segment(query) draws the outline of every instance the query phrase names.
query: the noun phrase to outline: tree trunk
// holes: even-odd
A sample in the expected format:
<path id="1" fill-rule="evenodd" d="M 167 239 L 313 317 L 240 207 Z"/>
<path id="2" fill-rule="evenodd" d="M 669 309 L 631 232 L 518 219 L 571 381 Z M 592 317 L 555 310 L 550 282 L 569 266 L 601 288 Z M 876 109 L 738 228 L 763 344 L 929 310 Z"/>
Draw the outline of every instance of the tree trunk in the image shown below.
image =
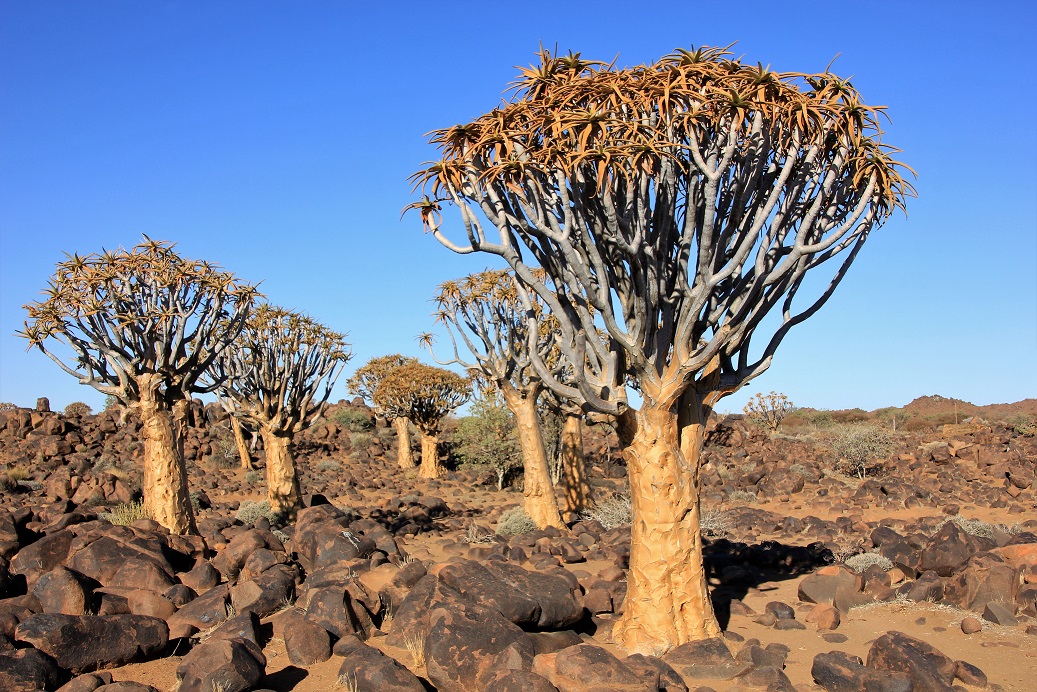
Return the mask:
<path id="1" fill-rule="evenodd" d="M 428 433 L 423 431 L 421 434 L 421 463 L 418 476 L 422 478 L 435 479 L 441 477 L 441 468 L 439 463 L 438 450 L 438 434 L 434 433 Z"/>
<path id="2" fill-rule="evenodd" d="M 537 416 L 535 394 L 523 396 L 512 388 L 502 386 L 501 390 L 506 404 L 515 416 L 523 462 L 524 482 L 524 508 L 527 514 L 540 529 L 552 526 L 562 529 L 566 528 L 559 512 L 557 501 L 552 483 L 539 420 Z"/>
<path id="3" fill-rule="evenodd" d="M 591 506 L 591 489 L 587 479 L 582 440 L 582 416 L 565 413 L 560 443 L 561 471 L 565 510 L 571 512 L 580 512 Z"/>
<path id="4" fill-rule="evenodd" d="M 411 469 L 416 466 L 411 449 L 409 427 L 409 420 L 404 417 L 398 417 L 393 421 L 397 436 L 398 454 L 398 462 L 400 467 L 406 469 Z"/>
<path id="5" fill-rule="evenodd" d="M 233 416 L 230 416 L 229 424 L 233 433 L 241 464 L 241 468 L 247 470 L 253 469 L 252 459 L 245 439 L 240 421 Z"/>
<path id="6" fill-rule="evenodd" d="M 658 655 L 689 641 L 719 636 L 721 631 L 712 608 L 703 567 L 699 498 L 699 467 L 705 420 L 702 404 L 683 407 L 681 421 L 677 415 L 677 406 L 659 407 L 646 397 L 644 406 L 636 415 L 636 430 L 624 452 L 628 467 L 632 513 L 630 562 L 624 611 L 613 630 L 614 641 L 629 651 Z"/>
<path id="7" fill-rule="evenodd" d="M 279 515 L 286 520 L 292 519 L 301 503 L 301 489 L 293 458 L 289 448 L 291 437 L 263 427 L 262 433 L 266 457 L 266 477 L 268 489 L 268 496 L 272 513 Z"/>
<path id="8" fill-rule="evenodd" d="M 145 509 L 150 517 L 174 534 L 198 534 L 191 505 L 187 482 L 187 473 L 183 455 L 183 440 L 179 424 L 174 419 L 173 412 L 154 399 L 142 399 L 137 407 L 141 421 L 144 450 L 144 499 Z M 140 390 L 145 393 L 149 387 L 141 385 Z"/>

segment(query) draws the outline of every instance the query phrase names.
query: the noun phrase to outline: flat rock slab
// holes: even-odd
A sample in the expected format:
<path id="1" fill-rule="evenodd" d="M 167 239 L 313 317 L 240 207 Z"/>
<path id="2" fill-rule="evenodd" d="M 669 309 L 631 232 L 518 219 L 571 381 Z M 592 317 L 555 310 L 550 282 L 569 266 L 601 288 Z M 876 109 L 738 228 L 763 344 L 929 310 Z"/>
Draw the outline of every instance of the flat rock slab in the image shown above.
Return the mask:
<path id="1" fill-rule="evenodd" d="M 76 674 L 111 666 L 123 664 L 157 655 L 163 651 L 168 643 L 169 633 L 166 623 L 156 618 L 137 615 L 83 616 L 44 613 L 31 616 L 19 624 L 15 632 L 15 639 L 33 646 L 54 659 L 61 668 Z"/>

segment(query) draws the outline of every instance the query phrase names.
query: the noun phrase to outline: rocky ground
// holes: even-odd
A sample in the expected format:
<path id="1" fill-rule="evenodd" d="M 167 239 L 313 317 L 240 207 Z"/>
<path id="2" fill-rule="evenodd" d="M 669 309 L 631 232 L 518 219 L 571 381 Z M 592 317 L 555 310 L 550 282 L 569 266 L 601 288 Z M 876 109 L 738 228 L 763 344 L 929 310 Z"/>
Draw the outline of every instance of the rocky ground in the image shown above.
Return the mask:
<path id="1" fill-rule="evenodd" d="M 265 498 L 260 449 L 255 470 L 239 468 L 221 414 L 213 407 L 194 407 L 185 446 L 202 537 L 176 537 L 127 511 L 140 492 L 138 422 L 115 411 L 79 417 L 23 408 L 0 413 L 0 690 L 427 690 L 868 690 L 1037 689 L 1037 493 L 1034 486 L 1037 438 L 1010 417 L 1037 412 L 1034 400 L 993 411 L 931 396 L 913 403 L 916 415 L 885 458 L 851 471 L 834 459 L 828 431 L 804 418 L 771 436 L 732 416 L 711 421 L 703 473 L 705 553 L 723 637 L 678 647 L 661 658 L 627 654 L 613 645 L 608 634 L 623 605 L 630 527 L 622 523 L 625 468 L 601 426 L 588 429 L 585 440 L 601 512 L 570 518 L 570 528 L 499 536 L 501 514 L 522 502 L 518 487 L 497 491 L 493 472 L 464 468 L 431 482 L 395 466 L 395 433 L 382 424 L 355 433 L 344 425 L 371 415 L 361 406 L 340 404 L 296 443 L 307 507 L 290 526 L 272 526 L 255 503 Z"/>

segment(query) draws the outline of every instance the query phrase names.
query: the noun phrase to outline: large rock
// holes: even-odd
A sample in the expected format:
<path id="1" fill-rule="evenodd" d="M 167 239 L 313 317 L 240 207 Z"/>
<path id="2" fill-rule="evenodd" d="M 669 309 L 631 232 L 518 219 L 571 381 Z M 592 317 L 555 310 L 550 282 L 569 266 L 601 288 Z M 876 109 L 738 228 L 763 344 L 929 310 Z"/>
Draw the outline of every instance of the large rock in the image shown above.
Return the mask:
<path id="1" fill-rule="evenodd" d="M 372 618 L 364 606 L 353 598 L 348 588 L 340 585 L 310 590 L 307 595 L 308 600 L 306 611 L 309 618 L 339 638 L 355 634 L 363 639 L 368 639 L 374 628 Z"/>
<path id="2" fill-rule="evenodd" d="M 688 688 L 680 674 L 664 661 L 658 657 L 640 654 L 633 654 L 622 660 L 625 665 L 647 682 L 656 684 L 660 692 L 688 692 Z"/>
<path id="3" fill-rule="evenodd" d="M 262 650 L 253 642 L 245 639 L 234 638 L 230 639 L 209 639 L 192 649 L 182 660 L 175 673 L 181 682 L 177 692 L 210 692 L 217 689 L 227 692 L 242 692 L 253 688 L 265 674 L 266 660 Z"/>
<path id="4" fill-rule="evenodd" d="M 990 602 L 999 602 L 1010 603 L 1014 601 L 1018 592 L 1020 577 L 1019 569 L 1008 563 L 999 555 L 989 552 L 981 552 L 972 556 L 962 568 L 951 578 L 945 582 L 945 598 L 963 609 L 972 609 L 981 610 Z"/>
<path id="5" fill-rule="evenodd" d="M 0 652 L 0 690 L 7 692 L 33 692 L 55 689 L 64 675 L 52 658 L 33 648 L 12 651 Z"/>
<path id="6" fill-rule="evenodd" d="M 942 577 L 949 577 L 956 569 L 964 564 L 976 551 L 976 547 L 970 536 L 961 529 L 956 523 L 948 521 L 936 533 L 922 551 L 919 568 L 922 572 L 932 570 Z"/>
<path id="7" fill-rule="evenodd" d="M 114 585 L 114 577 L 121 571 L 128 571 L 132 574 L 152 575 L 156 569 L 170 579 L 165 580 L 165 588 L 172 584 L 173 569 L 163 554 L 162 544 L 157 538 L 135 536 L 131 530 L 128 537 L 121 532 L 116 535 L 116 530 L 127 527 L 112 527 L 109 533 L 101 536 L 81 547 L 77 545 L 89 539 L 77 538 L 70 548 L 70 557 L 66 563 L 67 567 L 96 581 L 105 586 Z M 152 563 L 149 565 L 138 564 L 142 562 Z"/>
<path id="8" fill-rule="evenodd" d="M 283 627 L 285 648 L 290 662 L 295 665 L 304 667 L 328 660 L 331 656 L 332 651 L 330 634 L 324 627 L 307 618 L 301 613 L 295 612 L 284 621 Z"/>
<path id="9" fill-rule="evenodd" d="M 816 655 L 811 668 L 811 674 L 815 683 L 828 692 L 859 692 L 863 690 L 870 692 L 913 692 L 914 686 L 908 673 L 879 671 L 865 667 L 859 657 L 840 651 L 829 652 Z"/>
<path id="10" fill-rule="evenodd" d="M 65 562 L 68 557 L 70 548 L 75 537 L 70 530 L 64 529 L 41 538 L 37 541 L 21 549 L 11 560 L 9 569 L 12 574 L 19 574 L 25 576 L 30 591 L 39 577 Z"/>
<path id="11" fill-rule="evenodd" d="M 204 594 L 184 605 L 178 611 L 168 618 L 169 634 L 171 639 L 189 637 L 201 631 L 212 629 L 227 620 L 229 603 L 229 587 L 226 583 L 208 591 Z"/>
<path id="12" fill-rule="evenodd" d="M 258 575 L 254 580 L 240 582 L 230 588 L 231 604 L 237 612 L 253 612 L 262 617 L 273 613 L 294 600 L 296 567 L 287 565 L 277 565 Z"/>
<path id="13" fill-rule="evenodd" d="M 15 632 L 15 639 L 33 646 L 53 658 L 60 667 L 76 674 L 154 656 L 164 651 L 168 641 L 168 629 L 166 623 L 156 618 L 134 615 L 92 616 L 78 616 L 58 614 L 36 614 L 20 623 Z"/>
<path id="14" fill-rule="evenodd" d="M 357 692 L 424 692 L 425 688 L 416 676 L 396 660 L 365 644 L 356 637 L 351 635 L 342 638 L 335 646 L 335 653 L 345 658 L 339 670 L 339 678 Z"/>
<path id="15" fill-rule="evenodd" d="M 525 633 L 495 610 L 468 603 L 459 603 L 435 609 L 430 616 L 430 628 L 425 646 L 426 668 L 429 680 L 442 692 L 481 692 L 486 689 L 483 678 L 489 677 L 502 668 L 530 670 L 533 662 L 533 644 Z"/>
<path id="16" fill-rule="evenodd" d="M 874 641 L 868 655 L 867 667 L 886 673 L 906 672 L 913 682 L 915 690 L 937 691 L 950 690 L 954 680 L 956 667 L 954 661 L 929 644 L 900 632 L 890 631 Z"/>
<path id="17" fill-rule="evenodd" d="M 709 679 L 730 680 L 752 669 L 752 664 L 735 660 L 723 638 L 719 637 L 689 642 L 675 648 L 661 658 L 687 679 Z"/>
<path id="18" fill-rule="evenodd" d="M 40 602 L 44 613 L 58 613 L 72 615 L 84 615 L 91 600 L 91 593 L 77 574 L 60 566 L 39 577 L 33 589 L 33 593 Z"/>
<path id="19" fill-rule="evenodd" d="M 369 557 L 376 548 L 376 542 L 353 531 L 349 526 L 356 517 L 330 505 L 318 505 L 299 510 L 293 540 L 293 548 L 301 565 L 307 573 L 348 560 Z"/>
<path id="20" fill-rule="evenodd" d="M 606 650 L 588 643 L 567 648 L 555 653 L 537 656 L 534 662 L 533 671 L 547 679 L 561 692 L 589 692 L 593 690 L 614 690 L 618 692 L 656 692 L 658 688 L 658 674 L 653 681 L 647 681 Z"/>

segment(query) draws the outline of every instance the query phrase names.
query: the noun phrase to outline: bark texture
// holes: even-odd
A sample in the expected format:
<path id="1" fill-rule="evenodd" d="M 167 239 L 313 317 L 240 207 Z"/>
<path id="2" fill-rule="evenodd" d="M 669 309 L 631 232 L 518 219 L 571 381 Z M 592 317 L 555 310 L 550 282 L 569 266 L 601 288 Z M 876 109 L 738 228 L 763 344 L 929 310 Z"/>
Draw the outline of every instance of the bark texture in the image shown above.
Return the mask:
<path id="1" fill-rule="evenodd" d="M 421 463 L 418 476 L 422 478 L 435 479 L 441 477 L 441 467 L 439 462 L 438 445 L 438 434 L 421 432 Z"/>
<path id="2" fill-rule="evenodd" d="M 701 405 L 692 407 L 678 420 L 677 407 L 652 407 L 648 401 L 636 415 L 636 430 L 624 453 L 628 466 L 632 512 L 630 567 L 623 615 L 613 629 L 614 641 L 631 652 L 658 655 L 689 641 L 719 636 L 721 631 L 712 608 L 703 566 L 699 498 L 699 463 L 704 424 Z"/>
<path id="3" fill-rule="evenodd" d="M 588 483 L 582 441 L 582 416 L 565 414 L 560 443 L 561 467 L 561 477 L 563 488 L 564 509 L 568 512 L 579 512 L 589 508 L 593 503 L 591 487 Z"/>
<path id="4" fill-rule="evenodd" d="M 266 475 L 268 494 L 272 512 L 288 519 L 292 519 L 301 503 L 301 490 L 293 459 L 289 447 L 291 438 L 264 427 L 262 434 L 266 456 Z"/>
<path id="5" fill-rule="evenodd" d="M 172 411 L 164 407 L 154 398 L 142 398 L 137 408 L 141 419 L 144 450 L 144 504 L 149 516 L 174 534 L 198 534 L 191 506 L 187 482 L 187 474 L 183 456 L 183 441 L 178 424 Z"/>
<path id="6" fill-rule="evenodd" d="M 410 469 L 416 466 L 414 460 L 410 442 L 409 421 L 406 417 L 396 417 L 393 422 L 397 434 L 398 456 L 398 462 L 400 467 L 404 469 Z"/>
<path id="7" fill-rule="evenodd" d="M 522 453 L 524 478 L 524 507 L 527 514 L 541 529 L 551 526 L 562 529 L 566 528 L 560 514 L 552 482 L 541 429 L 536 409 L 535 393 L 524 396 L 510 387 L 502 387 L 501 390 L 507 405 L 515 416 L 519 441 Z"/>

